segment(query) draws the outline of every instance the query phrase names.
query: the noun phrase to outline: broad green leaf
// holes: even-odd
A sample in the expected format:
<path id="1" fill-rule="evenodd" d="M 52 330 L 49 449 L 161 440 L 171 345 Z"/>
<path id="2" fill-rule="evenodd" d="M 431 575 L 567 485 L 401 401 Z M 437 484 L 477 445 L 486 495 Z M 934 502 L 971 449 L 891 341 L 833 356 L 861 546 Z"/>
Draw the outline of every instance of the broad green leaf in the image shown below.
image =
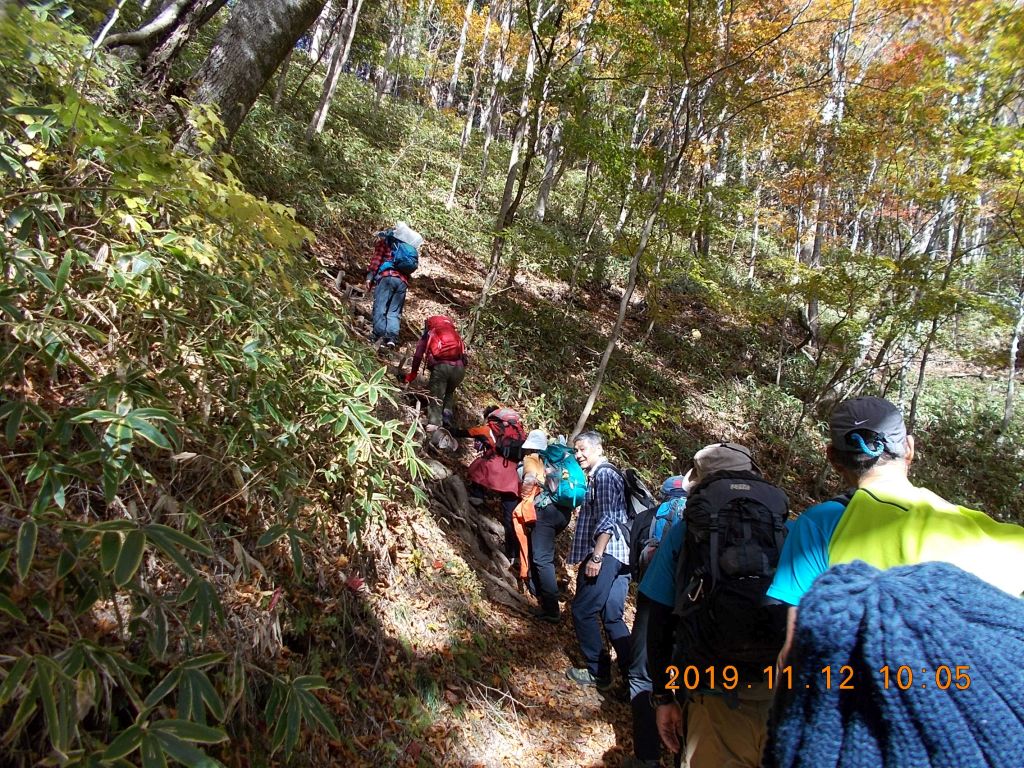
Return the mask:
<path id="1" fill-rule="evenodd" d="M 277 524 L 271 526 L 268 530 L 261 535 L 257 541 L 256 547 L 265 547 L 282 537 L 287 531 L 287 527 Z"/>
<path id="2" fill-rule="evenodd" d="M 300 690 L 296 692 L 303 703 L 304 710 L 307 721 L 314 721 L 324 728 L 333 739 L 340 739 L 340 734 L 333 719 L 320 701 L 311 693 L 307 690 Z"/>
<path id="3" fill-rule="evenodd" d="M 63 259 L 57 273 L 57 278 L 54 284 L 54 294 L 60 294 L 63 290 L 68 280 L 73 260 L 73 255 L 69 252 Z"/>
<path id="4" fill-rule="evenodd" d="M 221 662 L 227 657 L 227 653 L 211 653 L 184 661 L 180 666 L 183 669 L 205 669 L 205 668 Z"/>
<path id="5" fill-rule="evenodd" d="M 24 582 L 30 570 L 36 547 L 38 534 L 38 526 L 34 519 L 26 518 L 21 524 L 17 537 L 17 571 L 19 579 Z"/>
<path id="6" fill-rule="evenodd" d="M 294 569 L 297 578 L 302 579 L 304 571 L 304 562 L 300 539 L 294 532 L 290 530 L 288 536 Z"/>
<path id="7" fill-rule="evenodd" d="M 197 541 L 189 535 L 168 526 L 161 524 L 150 524 L 143 526 L 143 530 L 148 534 L 152 531 L 157 531 L 175 544 L 189 550 L 209 557 L 213 557 L 213 551 L 205 545 Z"/>
<path id="8" fill-rule="evenodd" d="M 119 418 L 117 414 L 106 410 L 98 409 L 94 409 L 78 415 L 70 420 L 74 423 L 86 423 L 95 422 L 104 423 L 113 421 Z"/>
<path id="9" fill-rule="evenodd" d="M 152 736 L 156 738 L 168 756 L 180 763 L 191 768 L 217 768 L 223 764 L 205 754 L 200 750 L 172 734 L 161 730 L 152 730 Z"/>
<path id="10" fill-rule="evenodd" d="M 141 763 L 143 768 L 166 768 L 167 764 L 166 759 L 160 742 L 153 733 L 143 732 L 141 740 Z"/>
<path id="11" fill-rule="evenodd" d="M 143 530 L 146 532 L 147 537 L 159 550 L 172 559 L 185 574 L 192 578 L 197 576 L 195 569 L 185 556 L 166 535 L 163 531 L 158 530 L 154 530 L 154 526 L 144 526 Z"/>
<path id="12" fill-rule="evenodd" d="M 172 691 L 177 686 L 180 675 L 180 669 L 175 669 L 168 673 L 161 681 L 147 696 L 144 701 L 146 707 L 151 708 L 154 706 Z"/>
<path id="13" fill-rule="evenodd" d="M 302 690 L 312 690 L 325 689 L 329 687 L 326 681 L 322 676 L 317 675 L 297 676 L 292 682 L 292 687 Z"/>
<path id="14" fill-rule="evenodd" d="M 17 689 L 32 663 L 32 657 L 28 656 L 21 656 L 13 665 L 0 685 L 0 707 L 4 706 L 11 698 L 14 693 Z"/>
<path id="15" fill-rule="evenodd" d="M 13 619 L 22 623 L 26 622 L 26 618 L 24 614 L 6 595 L 0 594 L 0 611 L 4 612 Z"/>
<path id="16" fill-rule="evenodd" d="M 223 703 L 206 674 L 199 670 L 187 670 L 186 673 L 190 678 L 193 691 L 198 698 L 200 704 L 205 703 L 211 714 L 217 720 L 223 720 L 224 714 L 224 708 Z M 202 712 L 202 705 L 196 710 Z"/>
<path id="17" fill-rule="evenodd" d="M 223 730 L 180 719 L 165 719 L 154 723 L 149 727 L 153 732 L 158 731 L 171 734 L 185 740 L 200 743 L 219 743 L 227 740 L 227 735 Z"/>
<path id="18" fill-rule="evenodd" d="M 113 531 L 104 531 L 101 537 L 100 548 L 100 566 L 104 573 L 111 573 L 114 569 L 121 550 L 122 540 L 120 533 Z"/>
<path id="19" fill-rule="evenodd" d="M 142 436 L 145 440 L 158 447 L 167 450 L 171 450 L 172 446 L 165 436 L 155 427 L 144 419 L 130 415 L 125 418 L 125 424 L 137 434 Z"/>
<path id="20" fill-rule="evenodd" d="M 61 737 L 61 731 L 56 702 L 54 685 L 57 675 L 52 663 L 48 658 L 41 657 L 37 660 L 36 669 L 36 686 L 42 706 L 48 733 L 52 744 L 58 749 L 63 751 L 65 746 Z"/>
<path id="21" fill-rule="evenodd" d="M 133 577 L 141 564 L 145 549 L 146 535 L 140 530 L 133 530 L 126 534 L 119 553 L 113 574 L 115 583 L 120 587 L 128 583 Z"/>
<path id="22" fill-rule="evenodd" d="M 25 403 L 22 401 L 13 401 L 4 405 L 0 410 L 0 419 L 5 420 L 5 437 L 6 443 L 9 448 L 13 448 L 15 444 L 25 410 Z"/>
<path id="23" fill-rule="evenodd" d="M 298 742 L 300 731 L 302 715 L 302 705 L 297 697 L 290 697 L 287 705 L 285 718 L 287 725 L 284 747 L 286 759 L 290 756 Z"/>

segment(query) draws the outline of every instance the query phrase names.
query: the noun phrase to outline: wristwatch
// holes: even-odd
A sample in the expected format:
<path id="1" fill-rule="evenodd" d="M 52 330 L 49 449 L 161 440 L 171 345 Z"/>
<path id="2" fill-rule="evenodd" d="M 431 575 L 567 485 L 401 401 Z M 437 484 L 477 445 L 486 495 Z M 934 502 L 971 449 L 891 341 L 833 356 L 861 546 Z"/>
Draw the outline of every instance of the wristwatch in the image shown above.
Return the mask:
<path id="1" fill-rule="evenodd" d="M 592 554 L 590 558 L 591 562 L 596 563 L 601 563 L 603 556 L 597 556 Z"/>

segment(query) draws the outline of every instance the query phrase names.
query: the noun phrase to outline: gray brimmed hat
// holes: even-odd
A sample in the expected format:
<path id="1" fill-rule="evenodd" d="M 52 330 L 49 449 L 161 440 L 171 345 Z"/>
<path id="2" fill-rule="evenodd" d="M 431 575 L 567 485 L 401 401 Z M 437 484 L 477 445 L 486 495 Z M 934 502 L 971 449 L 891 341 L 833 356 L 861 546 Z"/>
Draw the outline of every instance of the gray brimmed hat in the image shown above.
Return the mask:
<path id="1" fill-rule="evenodd" d="M 522 449 L 527 450 L 545 450 L 548 446 L 548 437 L 546 432 L 541 429 L 536 429 L 529 432 L 527 438 L 522 445 Z"/>
<path id="2" fill-rule="evenodd" d="M 707 445 L 695 454 L 693 459 L 695 479 L 702 480 L 714 473 L 725 471 L 752 471 L 754 467 L 750 450 L 742 445 L 730 442 L 723 442 Z"/>
<path id="3" fill-rule="evenodd" d="M 897 456 L 905 456 L 907 433 L 902 413 L 898 407 L 883 398 L 867 396 L 844 401 L 835 410 L 830 418 L 830 431 L 832 446 L 837 450 L 850 453 L 861 453 L 871 456 L 879 456 L 885 451 Z"/>

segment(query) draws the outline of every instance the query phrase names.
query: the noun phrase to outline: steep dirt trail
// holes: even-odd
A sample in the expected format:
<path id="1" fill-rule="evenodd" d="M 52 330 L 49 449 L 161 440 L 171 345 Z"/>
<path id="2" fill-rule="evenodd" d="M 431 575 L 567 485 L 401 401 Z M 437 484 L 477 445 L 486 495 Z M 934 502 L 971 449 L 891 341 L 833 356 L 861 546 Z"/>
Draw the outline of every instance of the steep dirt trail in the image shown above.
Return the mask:
<path id="1" fill-rule="evenodd" d="M 375 599 L 385 632 L 413 640 L 417 654 L 438 654 L 455 659 L 440 675 L 432 738 L 407 745 L 398 765 L 437 765 L 486 768 L 548 766 L 618 766 L 632 753 L 631 716 L 622 681 L 606 694 L 569 682 L 564 673 L 578 657 L 568 606 L 563 602 L 563 622 L 556 626 L 533 620 L 501 605 L 466 594 L 476 565 L 458 540 L 430 510 L 407 511 L 420 555 L 401 545 L 397 564 L 425 560 L 431 573 L 429 585 L 410 576 L 403 589 L 391 590 Z M 406 369 L 425 317 L 447 313 L 463 328 L 482 284 L 482 270 L 472 257 L 431 242 L 412 281 L 403 315 L 400 346 L 390 362 L 405 361 Z M 345 294 L 347 286 L 361 287 L 370 253 L 370 236 L 344 236 L 340 239 L 321 239 L 316 246 L 317 257 L 326 273 L 341 271 L 331 287 Z M 488 383 L 473 380 L 472 366 L 460 391 L 456 420 L 473 422 L 487 403 Z M 573 577 L 563 563 L 572 534 L 572 526 L 559 537 L 559 578 L 571 597 Z M 358 332 L 368 332 L 369 296 L 351 298 Z M 470 463 L 470 449 L 464 445 L 458 456 L 444 460 L 454 471 Z M 459 672 L 460 653 L 479 657 L 479 664 L 471 673 Z M 473 602 L 476 619 L 468 629 L 458 616 Z M 529 287 L 519 286 L 528 300 L 530 291 L 558 289 L 532 280 Z M 523 409 L 528 426 L 529 409 Z"/>

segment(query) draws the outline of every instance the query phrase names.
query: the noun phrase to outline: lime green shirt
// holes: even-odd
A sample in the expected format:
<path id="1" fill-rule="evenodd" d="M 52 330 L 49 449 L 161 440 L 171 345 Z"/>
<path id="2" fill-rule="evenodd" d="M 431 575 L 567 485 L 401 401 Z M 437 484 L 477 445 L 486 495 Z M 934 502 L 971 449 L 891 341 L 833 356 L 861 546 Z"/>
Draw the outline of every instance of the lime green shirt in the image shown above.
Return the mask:
<path id="1" fill-rule="evenodd" d="M 791 605 L 797 605 L 814 580 L 833 565 L 861 560 L 881 569 L 930 561 L 947 561 L 1014 595 L 1024 594 L 1024 528 L 1015 524 L 999 522 L 978 511 L 952 504 L 926 489 L 916 487 L 907 482 L 883 482 L 857 490 L 845 505 L 837 500 L 813 507 L 792 523 L 769 595 Z"/>

